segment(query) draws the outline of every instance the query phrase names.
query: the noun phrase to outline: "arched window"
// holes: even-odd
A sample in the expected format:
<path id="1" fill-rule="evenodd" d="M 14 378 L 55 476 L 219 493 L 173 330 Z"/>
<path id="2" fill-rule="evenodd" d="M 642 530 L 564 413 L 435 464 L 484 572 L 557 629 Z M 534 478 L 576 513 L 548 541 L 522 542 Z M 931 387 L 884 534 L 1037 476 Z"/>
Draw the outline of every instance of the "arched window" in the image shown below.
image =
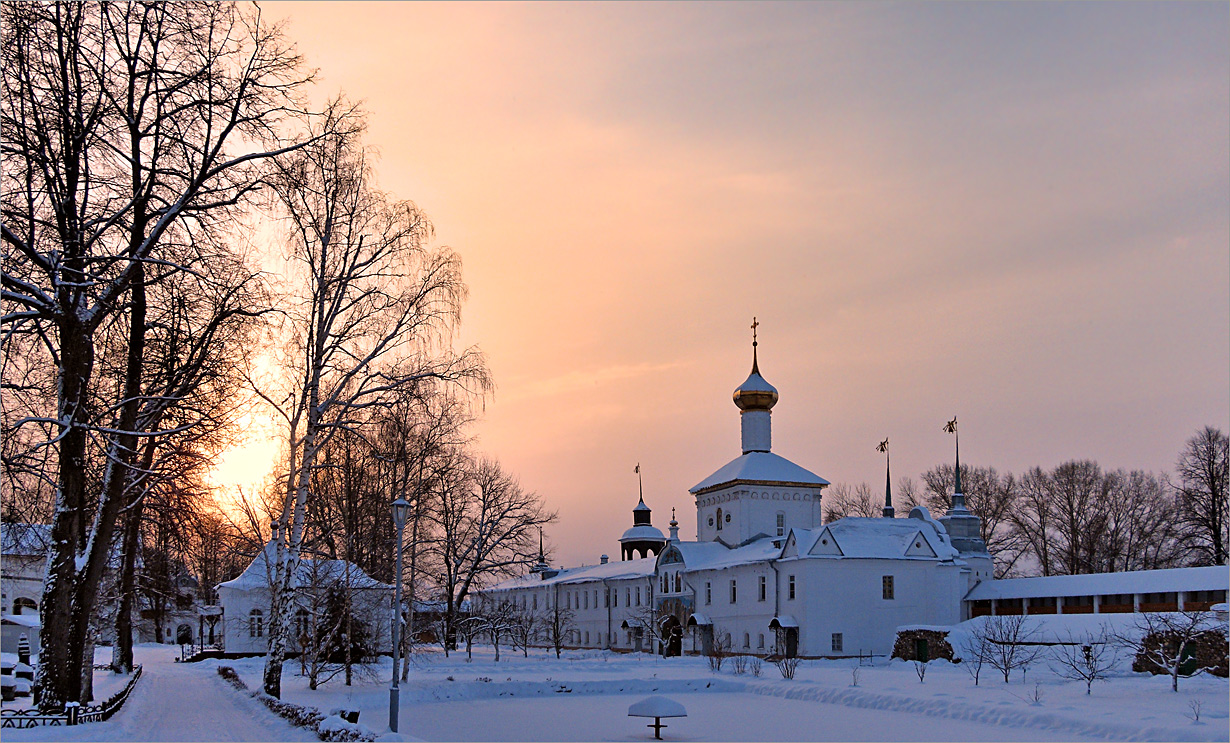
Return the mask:
<path id="1" fill-rule="evenodd" d="M 14 600 L 13 609 L 13 614 L 18 615 L 29 613 L 37 613 L 38 609 L 37 603 L 32 599 L 24 597 L 20 597 Z"/>
<path id="2" fill-rule="evenodd" d="M 254 609 L 250 611 L 249 620 L 249 637 L 254 638 L 263 637 L 263 612 L 259 609 Z"/>
<path id="3" fill-rule="evenodd" d="M 750 634 L 745 632 L 744 639 L 743 648 L 750 648 Z"/>
<path id="4" fill-rule="evenodd" d="M 310 637 L 310 626 L 309 615 L 306 609 L 301 608 L 296 611 L 294 618 L 295 639 L 305 644 Z"/>
<path id="5" fill-rule="evenodd" d="M 677 572 L 675 575 L 675 592 L 678 593 L 682 592 L 682 588 L 681 573 Z"/>
<path id="6" fill-rule="evenodd" d="M 720 506 L 717 510 L 717 530 L 723 530 L 723 512 Z"/>

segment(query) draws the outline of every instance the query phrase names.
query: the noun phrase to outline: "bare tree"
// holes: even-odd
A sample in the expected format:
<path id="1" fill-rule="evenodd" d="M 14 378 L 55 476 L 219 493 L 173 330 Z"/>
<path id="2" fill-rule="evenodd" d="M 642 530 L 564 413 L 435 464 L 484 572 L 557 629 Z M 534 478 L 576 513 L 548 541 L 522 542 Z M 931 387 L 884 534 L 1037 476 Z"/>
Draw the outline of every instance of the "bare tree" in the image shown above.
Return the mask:
<path id="1" fill-rule="evenodd" d="M 281 333 L 290 339 L 281 349 L 285 376 L 279 384 L 263 384 L 259 393 L 284 419 L 289 444 L 284 494 L 277 518 L 281 528 L 269 626 L 269 649 L 264 676 L 264 692 L 278 697 L 288 628 L 287 598 L 301 548 L 313 475 L 320 466 L 319 453 L 340 430 L 358 430 L 371 420 L 371 411 L 392 405 L 396 393 L 432 379 L 467 384 L 485 392 L 490 383 L 480 355 L 474 349 L 455 356 L 445 342 L 460 318 L 460 307 L 466 291 L 460 277 L 460 259 L 453 251 L 428 249 L 431 225 L 413 203 L 392 200 L 374 188 L 368 153 L 359 142 L 361 129 L 349 108 L 335 102 L 317 140 L 280 162 L 272 180 L 288 224 L 290 307 Z"/>
<path id="2" fill-rule="evenodd" d="M 852 488 L 844 483 L 837 483 L 830 487 L 825 494 L 824 521 L 829 522 L 848 517 L 858 517 L 873 518 L 882 516 L 883 504 L 872 491 L 870 486 L 865 481 Z"/>
<path id="3" fill-rule="evenodd" d="M 575 614 L 569 607 L 562 605 L 557 598 L 547 610 L 545 627 L 547 639 L 554 651 L 558 660 L 561 656 L 562 650 L 567 644 L 569 638 L 575 630 Z"/>
<path id="4" fill-rule="evenodd" d="M 730 633 L 722 630 L 715 625 L 713 629 L 714 634 L 711 652 L 706 657 L 710 670 L 714 672 L 719 672 L 724 664 L 726 658 L 730 656 L 733 643 Z"/>
<path id="5" fill-rule="evenodd" d="M 999 474 L 994 467 L 974 467 L 963 465 L 961 469 L 961 480 L 968 509 L 980 518 L 980 535 L 994 559 L 995 577 L 1002 578 L 1012 574 L 1025 549 L 1025 544 L 1010 519 L 1018 507 L 1017 503 L 1020 493 L 1019 483 L 1011 473 Z M 955 481 L 953 465 L 942 464 L 922 474 L 926 504 L 933 513 L 944 513 L 949 507 Z"/>
<path id="6" fill-rule="evenodd" d="M 436 531 L 432 547 L 435 578 L 443 593 L 448 623 L 454 621 L 460 607 L 472 591 L 512 574 L 536 560 L 538 528 L 553 521 L 556 514 L 544 510 L 537 495 L 526 490 L 494 460 L 470 460 L 469 466 L 441 480 L 435 512 L 430 515 Z"/>
<path id="7" fill-rule="evenodd" d="M 1230 439 L 1219 429 L 1207 426 L 1189 439 L 1176 464 L 1178 482 L 1174 487 L 1178 494 L 1181 518 L 1185 528 L 1185 543 L 1197 556 L 1198 563 L 1205 565 L 1226 565 L 1230 546 L 1230 488 Z"/>
<path id="8" fill-rule="evenodd" d="M 41 609 L 43 632 L 63 640 L 44 647 L 39 666 L 43 709 L 80 701 L 91 617 L 140 434 L 135 425 L 139 409 L 144 348 L 141 293 L 151 267 L 172 272 L 193 269 L 161 253 L 169 238 L 212 228 L 259 185 L 267 161 L 298 145 L 281 134 L 286 118 L 300 110 L 297 93 L 310 79 L 279 31 L 262 24 L 258 10 L 245 11 L 231 4 L 3 4 L 3 104 L 0 115 L 5 161 L 2 194 L 4 255 L 2 277 L 5 333 L 26 333 L 38 339 L 56 371 L 54 413 L 32 412 L 14 423 L 43 432 L 38 446 L 56 450 L 53 546 Z M 124 307 L 126 296 L 131 306 L 123 384 L 105 404 L 96 371 L 97 337 Z M 100 479 L 89 477 L 89 458 L 105 461 Z"/>
<path id="9" fill-rule="evenodd" d="M 1051 656 L 1051 668 L 1059 676 L 1066 679 L 1085 682 L 1087 695 L 1091 694 L 1091 688 L 1094 681 L 1105 680 L 1117 661 L 1117 649 L 1108 636 L 1106 628 L 1096 634 L 1090 633 L 1079 639 L 1069 633 L 1067 642 L 1056 646 Z"/>
<path id="10" fill-rule="evenodd" d="M 511 617 L 509 636 L 514 649 L 519 647 L 523 653 L 523 657 L 528 658 L 528 649 L 539 637 L 543 629 L 544 617 L 535 610 L 523 606 L 516 607 Z"/>
<path id="11" fill-rule="evenodd" d="M 1138 670 L 1159 670 L 1171 676 L 1172 691 L 1178 692 L 1178 680 L 1180 675 L 1191 675 L 1207 670 L 1198 666 L 1195 657 L 1195 644 L 1205 632 L 1216 633 L 1216 638 L 1224 647 L 1225 624 L 1218 621 L 1211 611 L 1184 611 L 1180 612 L 1142 612 L 1136 615 L 1134 630 L 1118 632 L 1112 636 L 1112 641 L 1133 651 L 1137 660 L 1143 667 Z"/>
<path id="12" fill-rule="evenodd" d="M 975 682 L 975 686 L 979 685 L 981 672 L 984 666 L 988 663 L 992 653 L 991 641 L 987 632 L 974 631 L 966 634 L 961 643 L 959 649 L 962 666 Z"/>
<path id="13" fill-rule="evenodd" d="M 983 621 L 973 626 L 970 630 L 975 646 L 985 651 L 985 662 L 1002 674 L 1006 684 L 1010 681 L 1011 673 L 1018 669 L 1025 669 L 1039 657 L 1040 651 L 1039 646 L 1032 644 L 1037 634 L 1036 622 L 1023 615 L 998 615 L 985 617 Z"/>

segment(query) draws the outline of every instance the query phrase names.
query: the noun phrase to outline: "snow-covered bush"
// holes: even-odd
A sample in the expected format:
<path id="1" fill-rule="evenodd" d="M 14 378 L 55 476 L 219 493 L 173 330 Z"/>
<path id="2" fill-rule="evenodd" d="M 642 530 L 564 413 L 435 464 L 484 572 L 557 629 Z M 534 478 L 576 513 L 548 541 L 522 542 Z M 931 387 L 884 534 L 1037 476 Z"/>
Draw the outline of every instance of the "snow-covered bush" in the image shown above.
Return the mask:
<path id="1" fill-rule="evenodd" d="M 321 740 L 328 741 L 375 741 L 375 735 L 373 731 L 360 723 L 349 723 L 339 715 L 330 715 L 320 722 L 317 728 L 317 733 Z"/>

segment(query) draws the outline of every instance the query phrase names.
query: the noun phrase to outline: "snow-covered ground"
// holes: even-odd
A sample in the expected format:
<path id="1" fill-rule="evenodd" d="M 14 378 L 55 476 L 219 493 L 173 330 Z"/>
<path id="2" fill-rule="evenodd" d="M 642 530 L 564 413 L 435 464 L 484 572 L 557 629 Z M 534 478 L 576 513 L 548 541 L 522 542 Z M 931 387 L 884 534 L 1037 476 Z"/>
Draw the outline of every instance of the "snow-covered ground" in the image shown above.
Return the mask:
<path id="1" fill-rule="evenodd" d="M 712 672 L 704 658 L 663 658 L 596 651 L 566 653 L 560 661 L 547 651 L 531 651 L 529 658 L 505 651 L 497 664 L 486 647 L 466 663 L 464 651 L 446 659 L 438 650 L 415 654 L 409 681 L 401 686 L 401 736 L 433 740 L 652 740 L 646 719 L 627 717 L 628 706 L 650 695 L 664 695 L 685 705 L 687 718 L 665 720 L 664 740 L 880 740 L 917 741 L 940 740 L 1141 740 L 1230 741 L 1230 705 L 1227 680 L 1204 676 L 1181 680 L 1179 694 L 1169 691 L 1169 678 L 1131 673 L 1125 660 L 1111 680 L 1095 684 L 1088 697 L 1081 683 L 1064 681 L 1042 663 L 1006 685 L 993 670 L 985 670 L 977 688 L 963 666 L 934 661 L 921 684 L 912 663 L 896 661 L 861 667 L 854 687 L 852 661 L 803 661 L 794 680 L 784 680 L 772 664 L 764 663 L 759 677 L 735 673 L 730 659 L 719 673 Z M 4 740 L 313 740 L 311 732 L 292 727 L 219 679 L 217 666 L 232 665 L 253 689 L 259 686 L 264 659 L 212 660 L 194 664 L 173 663 L 176 648 L 142 645 L 137 651 L 146 673 L 123 712 L 107 723 L 29 731 L 4 731 Z M 378 733 L 387 732 L 390 663 L 387 658 L 356 676 L 354 687 L 345 687 L 340 676 L 313 692 L 292 660 L 284 668 L 283 699 L 328 711 L 339 706 L 361 710 L 360 722 Z M 1195 722 L 1192 701 L 1200 705 L 1200 721 Z"/>
<path id="2" fill-rule="evenodd" d="M 882 661 L 859 669 L 858 687 L 852 686 L 854 661 L 804 661 L 793 680 L 784 680 L 772 664 L 763 664 L 760 677 L 735 674 L 730 660 L 715 674 L 702 657 L 666 658 L 595 651 L 566 653 L 560 661 L 547 651 L 531 651 L 529 659 L 504 651 L 498 664 L 485 647 L 467 664 L 464 652 L 447 659 L 437 651 L 415 655 L 410 680 L 401 687 L 401 733 L 429 740 L 643 740 L 653 738 L 643 719 L 627 717 L 627 707 L 647 695 L 665 695 L 686 705 L 689 717 L 667 721 L 667 740 L 1229 740 L 1227 680 L 1203 676 L 1181 681 L 1179 694 L 1169 692 L 1169 678 L 1132 673 L 1125 662 L 1112 680 L 1096 684 L 1088 697 L 1082 684 L 1062 680 L 1043 664 L 1007 685 L 990 669 L 977 687 L 963 667 L 945 662 L 931 663 L 921 684 L 912 663 Z M 386 659 L 349 689 L 336 680 L 312 692 L 294 664 L 287 665 L 282 698 L 328 711 L 336 706 L 361 710 L 360 721 L 377 732 L 387 730 L 390 662 Z M 261 682 L 262 658 L 210 662 L 206 665 L 232 664 L 253 689 Z M 1201 706 L 1199 723 L 1191 719 L 1193 699 Z"/>

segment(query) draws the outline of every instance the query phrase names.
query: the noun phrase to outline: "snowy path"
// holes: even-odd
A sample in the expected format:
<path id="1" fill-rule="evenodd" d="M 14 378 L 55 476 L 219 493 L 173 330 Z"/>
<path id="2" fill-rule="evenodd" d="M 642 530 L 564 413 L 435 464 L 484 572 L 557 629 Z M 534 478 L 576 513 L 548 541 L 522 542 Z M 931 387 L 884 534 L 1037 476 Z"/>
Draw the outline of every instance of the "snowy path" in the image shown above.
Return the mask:
<path id="1" fill-rule="evenodd" d="M 204 668 L 197 664 L 180 664 L 172 662 L 178 648 L 150 648 L 137 659 L 144 665 L 143 675 L 122 710 L 108 722 L 83 725 L 76 728 L 51 727 L 28 730 L 4 730 L 4 741 L 88 740 L 93 741 L 318 741 L 314 732 L 292 726 L 271 712 L 257 701 L 225 683 L 212 668 Z"/>

